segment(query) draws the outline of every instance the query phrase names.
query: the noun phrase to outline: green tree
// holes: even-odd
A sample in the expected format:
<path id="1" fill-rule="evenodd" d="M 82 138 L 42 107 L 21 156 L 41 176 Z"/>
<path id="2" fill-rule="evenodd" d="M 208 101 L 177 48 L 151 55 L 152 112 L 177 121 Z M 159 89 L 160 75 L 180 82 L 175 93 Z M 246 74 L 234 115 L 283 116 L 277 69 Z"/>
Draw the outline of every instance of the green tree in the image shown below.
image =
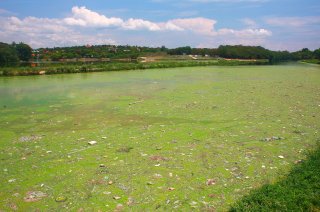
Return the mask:
<path id="1" fill-rule="evenodd" d="M 248 59 L 270 59 L 270 51 L 260 46 L 246 46 L 238 45 L 234 46 L 226 45 L 222 45 L 217 49 L 219 56 L 227 58 L 231 58 Z"/>
<path id="2" fill-rule="evenodd" d="M 167 50 L 167 48 L 163 45 L 162 47 L 161 45 L 161 50 L 162 52 L 166 52 Z"/>
<path id="3" fill-rule="evenodd" d="M 314 49 L 313 56 L 315 59 L 320 59 L 320 48 L 315 50 Z"/>
<path id="4" fill-rule="evenodd" d="M 29 61 L 32 57 L 32 48 L 28 45 L 21 42 L 22 43 L 17 44 L 13 44 L 13 45 L 17 52 L 19 59 L 23 61 Z"/>
<path id="5" fill-rule="evenodd" d="M 313 53 L 314 52 L 312 52 L 307 48 L 303 48 L 302 50 L 292 53 L 293 56 L 295 60 L 299 60 L 312 59 Z"/>
<path id="6" fill-rule="evenodd" d="M 302 55 L 302 59 L 311 59 L 312 57 L 312 52 L 307 48 L 303 48 L 301 51 Z"/>
<path id="7" fill-rule="evenodd" d="M 192 50 L 190 46 L 185 46 L 187 47 L 181 47 L 174 49 L 170 49 L 168 52 L 168 54 L 175 55 L 181 55 L 185 54 L 187 55 L 191 54 L 191 50 Z"/>
<path id="8" fill-rule="evenodd" d="M 10 45 L 5 43 L 1 43 L 0 41 L 0 66 L 13 66 L 17 64 L 18 64 L 19 60 L 17 53 L 14 48 Z"/>

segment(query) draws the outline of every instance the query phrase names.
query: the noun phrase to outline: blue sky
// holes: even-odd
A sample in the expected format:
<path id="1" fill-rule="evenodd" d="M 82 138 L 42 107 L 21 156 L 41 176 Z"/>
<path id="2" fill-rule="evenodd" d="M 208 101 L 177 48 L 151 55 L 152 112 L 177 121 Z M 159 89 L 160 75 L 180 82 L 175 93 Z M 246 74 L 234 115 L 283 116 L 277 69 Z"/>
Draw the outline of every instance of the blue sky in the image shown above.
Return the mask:
<path id="1" fill-rule="evenodd" d="M 34 48 L 41 47 L 66 46 L 92 44 L 127 44 L 132 45 L 176 47 L 189 45 L 193 47 L 217 47 L 224 44 L 260 45 L 270 49 L 295 51 L 304 47 L 315 49 L 320 47 L 320 0 L 314 0 L 185 0 L 94 0 L 83 0 L 79 1 L 69 0 L 42 1 L 38 0 L 0 0 L 0 42 L 20 41 L 28 43 Z"/>

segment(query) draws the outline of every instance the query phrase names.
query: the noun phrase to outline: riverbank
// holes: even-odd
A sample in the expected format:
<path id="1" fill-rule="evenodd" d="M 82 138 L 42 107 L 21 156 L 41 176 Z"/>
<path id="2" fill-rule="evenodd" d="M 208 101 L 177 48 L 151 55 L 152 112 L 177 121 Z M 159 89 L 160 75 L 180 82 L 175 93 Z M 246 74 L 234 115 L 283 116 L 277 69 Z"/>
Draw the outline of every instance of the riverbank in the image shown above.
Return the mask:
<path id="1" fill-rule="evenodd" d="M 320 65 L 320 60 L 316 59 L 311 59 L 307 60 L 303 60 L 301 61 L 302 63 L 315 64 Z"/>
<path id="2" fill-rule="evenodd" d="M 141 62 L 117 62 L 95 63 L 67 63 L 43 64 L 42 66 L 34 67 L 8 67 L 0 68 L 0 76 L 16 76 L 39 75 L 61 74 L 70 73 L 78 73 L 95 72 L 114 71 L 147 69 L 164 68 L 186 67 L 203 66 L 226 66 L 249 65 L 267 65 L 269 61 L 265 60 L 201 60 L 177 60 L 175 61 L 165 61 L 149 62 L 145 63 Z"/>
<path id="3" fill-rule="evenodd" d="M 307 159 L 303 161 L 298 159 L 295 163 L 297 164 L 285 178 L 274 184 L 269 184 L 265 185 L 259 189 L 253 191 L 248 195 L 244 197 L 234 205 L 230 211 L 315 211 L 319 210 L 320 204 L 319 196 L 320 194 L 319 186 L 320 178 L 320 145 L 314 152 L 310 152 Z"/>

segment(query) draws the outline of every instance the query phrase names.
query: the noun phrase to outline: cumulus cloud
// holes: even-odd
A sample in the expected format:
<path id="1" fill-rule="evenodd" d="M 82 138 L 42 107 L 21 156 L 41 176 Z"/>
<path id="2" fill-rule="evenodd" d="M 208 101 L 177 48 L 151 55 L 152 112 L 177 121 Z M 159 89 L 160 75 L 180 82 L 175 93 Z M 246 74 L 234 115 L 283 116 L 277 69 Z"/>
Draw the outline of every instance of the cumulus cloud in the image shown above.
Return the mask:
<path id="1" fill-rule="evenodd" d="M 320 16 L 304 16 L 302 17 L 271 17 L 264 19 L 265 23 L 267 24 L 269 28 L 273 29 L 275 35 L 273 41 L 268 43 L 268 46 L 273 49 L 285 49 L 293 51 L 307 47 L 311 49 L 318 48 L 320 43 L 319 37 L 320 31 Z"/>
<path id="2" fill-rule="evenodd" d="M 250 29 L 236 30 L 224 28 L 225 29 L 219 29 L 216 36 L 207 38 L 202 40 L 200 44 L 197 46 L 200 48 L 204 48 L 209 46 L 212 47 L 217 47 L 220 45 L 240 45 L 238 44 L 247 45 L 255 45 L 266 46 L 268 40 L 267 38 L 273 34 L 269 31 L 264 29 Z"/>
<path id="3" fill-rule="evenodd" d="M 226 28 L 220 29 L 215 28 L 217 20 L 200 17 L 190 18 L 171 19 L 165 22 L 154 22 L 147 20 L 130 18 L 126 20 L 118 17 L 109 17 L 90 10 L 85 7 L 80 7 L 76 6 L 72 8 L 70 15 L 62 19 L 46 18 L 28 17 L 21 19 L 17 17 L 0 17 L 0 25 L 1 23 L 0 34 L 1 40 L 6 42 L 17 41 L 21 41 L 29 43 L 34 47 L 77 45 L 82 45 L 87 43 L 94 44 L 114 44 L 118 43 L 112 37 L 113 33 L 130 40 L 129 34 L 122 31 L 135 31 L 144 30 L 153 33 L 163 33 L 167 34 L 168 30 L 172 32 L 173 39 L 177 39 L 177 36 L 190 35 L 199 35 L 197 36 L 190 36 L 196 39 L 219 39 L 224 37 L 235 38 L 249 41 L 252 40 L 260 40 L 272 35 L 271 31 L 264 29 L 259 29 L 253 26 L 240 30 Z M 153 35 L 148 34 L 143 40 Z"/>
<path id="4" fill-rule="evenodd" d="M 268 30 L 264 29 L 252 29 L 236 30 L 224 28 L 217 31 L 217 34 L 220 35 L 233 35 L 237 37 L 239 37 L 248 38 L 257 36 L 258 37 L 262 37 L 271 36 L 272 34 L 272 32 Z"/>
<path id="5" fill-rule="evenodd" d="M 56 19 L 39 18 L 31 17 L 27 17 L 23 19 L 20 19 L 16 17 L 0 17 L 0 25 L 2 26 L 0 30 L 0 35 L 1 41 L 5 42 L 20 41 L 25 42 L 36 48 L 39 47 L 67 46 L 74 45 L 82 45 L 87 43 L 96 44 L 100 44 L 104 43 L 111 44 L 116 44 L 115 41 L 102 35 L 97 34 L 93 36 L 85 33 L 81 33 L 79 30 L 75 30 L 63 24 L 62 20 Z"/>
<path id="6" fill-rule="evenodd" d="M 180 28 L 172 24 L 166 23 L 155 23 L 147 20 L 139 19 L 135 19 L 131 18 L 127 20 L 124 20 L 120 18 L 110 17 L 110 18 L 90 10 L 85 7 L 80 7 L 76 6 L 72 8 L 72 16 L 64 19 L 65 23 L 72 26 L 95 27 L 116 27 L 120 29 L 131 30 L 147 30 L 151 31 L 172 30 L 183 30 Z"/>
<path id="7" fill-rule="evenodd" d="M 197 18 L 178 19 L 174 19 L 167 22 L 171 24 L 172 24 L 184 30 L 187 30 L 192 31 L 198 34 L 207 35 L 213 35 L 215 34 L 214 30 L 214 26 L 217 22 L 216 20 L 199 17 Z"/>
<path id="8" fill-rule="evenodd" d="M 309 25 L 319 25 L 320 23 L 320 16 L 309 16 L 305 17 L 276 17 L 268 18 L 264 21 L 268 24 L 273 26 L 286 27 L 301 27 Z"/>
<path id="9" fill-rule="evenodd" d="M 0 8 L 0 15 L 12 15 L 13 13 L 7 10 Z"/>
<path id="10" fill-rule="evenodd" d="M 160 23 L 159 25 L 163 27 L 165 29 L 173 31 L 184 31 L 184 29 L 175 24 L 170 21 L 169 21 L 165 23 Z"/>
<path id="11" fill-rule="evenodd" d="M 240 20 L 242 21 L 241 22 L 245 25 L 249 27 L 255 28 L 259 25 L 252 19 L 248 18 L 244 18 Z"/>
<path id="12" fill-rule="evenodd" d="M 251 28 L 240 30 L 231 29 L 227 28 L 218 29 L 218 30 L 215 29 L 215 25 L 217 22 L 216 20 L 198 17 L 199 18 L 181 19 L 176 19 L 169 21 L 171 23 L 185 30 L 188 30 L 193 32 L 197 34 L 208 36 L 222 36 L 227 35 L 231 36 L 231 35 L 239 37 L 252 37 L 256 36 L 261 37 L 271 36 L 272 32 L 268 30 L 262 28 L 262 29 Z"/>
<path id="13" fill-rule="evenodd" d="M 64 19 L 64 22 L 69 25 L 73 25 L 85 27 L 116 27 L 120 29 L 129 30 L 138 30 L 161 31 L 190 31 L 194 33 L 209 36 L 214 36 L 222 34 L 246 35 L 247 32 L 249 36 L 250 35 L 256 35 L 258 36 L 263 35 L 268 36 L 272 34 L 264 29 L 255 29 L 241 30 L 223 29 L 215 31 L 214 27 L 217 22 L 216 20 L 201 17 L 191 18 L 173 19 L 166 22 L 159 22 L 159 23 L 141 19 L 135 19 L 131 18 L 127 20 L 122 19 L 113 17 L 109 18 L 103 15 L 97 13 L 90 10 L 85 7 L 76 7 L 78 6 L 72 8 L 72 16 Z M 247 23 L 249 20 L 247 18 Z"/>
<path id="14" fill-rule="evenodd" d="M 141 19 L 133 19 L 131 18 L 129 19 L 123 23 L 121 27 L 125 29 L 134 30 L 142 29 L 146 29 L 152 31 L 157 31 L 162 30 L 160 26 L 158 24 L 148 21 Z"/>
<path id="15" fill-rule="evenodd" d="M 85 7 L 78 7 L 76 6 L 72 8 L 72 17 L 65 18 L 64 20 L 67 24 L 71 25 L 90 26 L 101 26 L 105 27 L 114 26 L 119 26 L 123 24 L 123 20 L 119 18 L 115 18 L 113 17 L 109 18 L 103 15 L 101 15 L 96 12 L 90 10 Z"/>

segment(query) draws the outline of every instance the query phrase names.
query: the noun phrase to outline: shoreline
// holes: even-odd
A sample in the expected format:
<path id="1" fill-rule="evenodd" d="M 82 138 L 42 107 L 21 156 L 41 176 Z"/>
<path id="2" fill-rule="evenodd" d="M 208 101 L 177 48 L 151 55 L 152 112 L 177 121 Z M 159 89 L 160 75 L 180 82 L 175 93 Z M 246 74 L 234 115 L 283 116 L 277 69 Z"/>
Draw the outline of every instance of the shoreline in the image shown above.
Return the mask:
<path id="1" fill-rule="evenodd" d="M 150 62 L 143 62 L 134 63 L 130 62 L 126 63 L 116 63 L 118 62 L 110 63 L 82 64 L 57 64 L 52 66 L 36 67 L 6 67 L 0 68 L 0 77 L 21 76 L 46 75 L 59 74 L 78 73 L 99 72 L 116 71 L 139 70 L 149 69 L 164 68 L 192 67 L 201 66 L 231 66 L 254 65 L 271 65 L 267 60 L 251 60 L 253 61 L 245 60 L 191 60 L 187 61 L 172 61 Z"/>

